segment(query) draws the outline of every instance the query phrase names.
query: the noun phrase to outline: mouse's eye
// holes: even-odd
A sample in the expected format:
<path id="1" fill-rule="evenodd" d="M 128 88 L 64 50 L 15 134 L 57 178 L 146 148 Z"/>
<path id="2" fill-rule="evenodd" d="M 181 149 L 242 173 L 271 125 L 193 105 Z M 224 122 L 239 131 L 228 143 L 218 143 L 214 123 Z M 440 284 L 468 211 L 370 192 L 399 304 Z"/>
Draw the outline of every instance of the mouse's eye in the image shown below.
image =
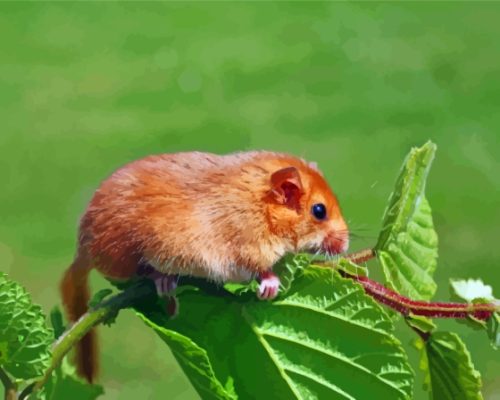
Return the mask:
<path id="1" fill-rule="evenodd" d="M 321 203 L 318 203 L 313 205 L 311 211 L 315 218 L 319 220 L 323 220 L 326 218 L 326 214 L 327 214 L 325 205 Z"/>

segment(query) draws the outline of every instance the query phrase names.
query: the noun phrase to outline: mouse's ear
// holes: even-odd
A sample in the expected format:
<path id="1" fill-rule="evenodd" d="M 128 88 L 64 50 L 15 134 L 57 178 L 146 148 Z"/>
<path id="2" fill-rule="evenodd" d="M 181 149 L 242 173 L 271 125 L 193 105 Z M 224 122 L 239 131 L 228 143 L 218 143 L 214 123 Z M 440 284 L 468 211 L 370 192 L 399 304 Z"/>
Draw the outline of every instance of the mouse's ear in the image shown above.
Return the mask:
<path id="1" fill-rule="evenodd" d="M 270 196 L 278 203 L 299 210 L 300 206 L 300 199 L 303 194 L 303 187 L 298 170 L 294 167 L 288 167 L 276 171 L 271 176 L 271 187 Z"/>

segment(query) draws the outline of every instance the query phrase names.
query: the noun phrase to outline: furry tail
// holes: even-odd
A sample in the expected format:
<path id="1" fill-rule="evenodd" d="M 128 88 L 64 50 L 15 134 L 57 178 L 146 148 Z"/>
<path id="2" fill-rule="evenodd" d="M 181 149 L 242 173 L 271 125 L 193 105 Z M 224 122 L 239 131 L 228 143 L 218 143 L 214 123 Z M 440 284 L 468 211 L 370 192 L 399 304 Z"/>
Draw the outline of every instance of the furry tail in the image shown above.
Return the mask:
<path id="1" fill-rule="evenodd" d="M 88 276 L 92 267 L 89 258 L 79 253 L 71 266 L 67 269 L 61 282 L 60 289 L 68 320 L 74 323 L 87 311 L 89 298 Z M 76 347 L 76 364 L 78 374 L 83 377 L 89 382 L 93 382 L 97 374 L 98 367 L 97 350 L 97 339 L 95 330 L 90 330 L 79 342 Z"/>

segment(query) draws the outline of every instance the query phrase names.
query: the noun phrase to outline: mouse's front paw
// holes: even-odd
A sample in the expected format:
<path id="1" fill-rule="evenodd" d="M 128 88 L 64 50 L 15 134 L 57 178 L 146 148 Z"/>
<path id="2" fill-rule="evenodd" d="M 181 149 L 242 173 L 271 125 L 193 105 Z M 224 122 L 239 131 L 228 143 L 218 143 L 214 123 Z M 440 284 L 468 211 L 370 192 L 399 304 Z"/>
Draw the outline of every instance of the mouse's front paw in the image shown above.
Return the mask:
<path id="1" fill-rule="evenodd" d="M 280 284 L 280 280 L 278 276 L 271 272 L 264 272 L 259 274 L 258 278 L 260 283 L 257 292 L 257 298 L 264 300 L 269 300 L 273 299 L 277 296 L 279 289 Z"/>

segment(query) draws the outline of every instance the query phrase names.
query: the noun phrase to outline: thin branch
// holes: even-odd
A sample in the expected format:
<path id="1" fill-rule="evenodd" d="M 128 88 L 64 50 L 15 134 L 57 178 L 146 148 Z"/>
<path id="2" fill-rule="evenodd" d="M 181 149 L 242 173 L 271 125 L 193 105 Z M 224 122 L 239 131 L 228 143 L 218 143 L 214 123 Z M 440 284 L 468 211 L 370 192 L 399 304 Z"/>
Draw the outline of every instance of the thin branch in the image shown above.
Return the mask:
<path id="1" fill-rule="evenodd" d="M 17 385 L 13 382 L 5 371 L 5 370 L 0 367 L 0 380 L 2 383 L 4 387 L 5 391 L 4 399 L 7 400 L 16 400 L 17 398 Z"/>
<path id="2" fill-rule="evenodd" d="M 367 293 L 381 303 L 391 308 L 405 316 L 414 315 L 418 315 L 433 318 L 464 318 L 473 317 L 480 320 L 486 320 L 490 318 L 494 312 L 500 312 L 500 305 L 493 303 L 468 303 L 438 302 L 418 301 L 412 300 L 395 292 L 380 284 L 364 276 L 357 276 L 341 271 L 342 274 L 358 281 L 364 288 Z"/>
<path id="3" fill-rule="evenodd" d="M 315 265 L 318 265 L 337 269 L 340 259 L 346 259 L 356 264 L 362 264 L 376 257 L 376 254 L 373 248 L 368 248 L 353 253 L 342 255 L 338 259 L 329 261 L 317 261 L 311 262 Z"/>
<path id="4" fill-rule="evenodd" d="M 361 250 L 357 252 L 346 255 L 346 257 L 345 258 L 351 261 L 356 264 L 360 264 L 369 261 L 369 260 L 374 258 L 376 254 L 374 250 L 370 248 L 362 250 Z"/>
<path id="5" fill-rule="evenodd" d="M 405 316 L 414 315 L 418 315 L 433 318 L 464 318 L 473 317 L 480 320 L 486 320 L 490 318 L 493 313 L 500 311 L 500 305 L 493 303 L 485 303 L 481 304 L 465 303 L 416 301 L 408 298 L 388 288 L 383 285 L 364 276 L 358 276 L 342 270 L 340 272 L 343 276 L 348 277 L 357 281 L 364 287 L 366 293 L 373 297 L 379 302 L 391 308 Z M 366 249 L 346 256 L 347 259 L 358 264 L 365 262 L 375 257 L 375 252 L 371 249 Z M 338 267 L 338 262 L 323 262 L 318 264 L 334 268 Z"/>

